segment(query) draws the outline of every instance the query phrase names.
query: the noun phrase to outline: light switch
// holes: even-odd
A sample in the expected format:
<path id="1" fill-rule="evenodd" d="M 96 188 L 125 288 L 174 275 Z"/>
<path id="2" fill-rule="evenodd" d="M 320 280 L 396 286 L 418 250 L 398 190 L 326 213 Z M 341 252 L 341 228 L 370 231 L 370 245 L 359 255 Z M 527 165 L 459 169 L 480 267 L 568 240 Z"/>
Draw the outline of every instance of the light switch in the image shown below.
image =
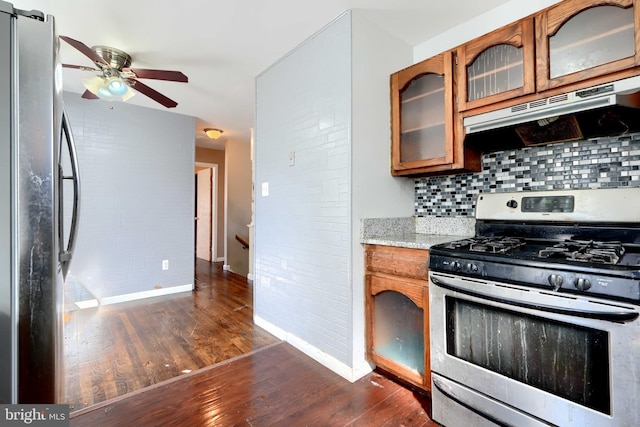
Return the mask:
<path id="1" fill-rule="evenodd" d="M 295 164 L 295 151 L 291 151 L 290 153 L 289 151 L 289 166 L 294 166 Z"/>
<path id="2" fill-rule="evenodd" d="M 263 182 L 262 185 L 262 197 L 267 197 L 269 194 L 269 183 L 267 182 Z"/>

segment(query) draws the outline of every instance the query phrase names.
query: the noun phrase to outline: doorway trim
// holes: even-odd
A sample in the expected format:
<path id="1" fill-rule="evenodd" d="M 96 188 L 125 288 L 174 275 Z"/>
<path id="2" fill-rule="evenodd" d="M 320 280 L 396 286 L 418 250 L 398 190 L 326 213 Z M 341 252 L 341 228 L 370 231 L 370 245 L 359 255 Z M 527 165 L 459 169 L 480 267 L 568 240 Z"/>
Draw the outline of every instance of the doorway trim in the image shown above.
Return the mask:
<path id="1" fill-rule="evenodd" d="M 201 162 L 195 162 L 195 166 L 199 167 L 210 168 L 212 169 L 211 199 L 212 205 L 211 209 L 212 215 L 211 228 L 212 232 L 211 253 L 211 258 L 212 262 L 219 261 L 217 256 L 218 224 L 217 215 L 218 217 L 218 186 L 219 182 L 218 177 L 218 166 L 217 164 Z M 225 260 L 223 256 L 221 260 Z"/>

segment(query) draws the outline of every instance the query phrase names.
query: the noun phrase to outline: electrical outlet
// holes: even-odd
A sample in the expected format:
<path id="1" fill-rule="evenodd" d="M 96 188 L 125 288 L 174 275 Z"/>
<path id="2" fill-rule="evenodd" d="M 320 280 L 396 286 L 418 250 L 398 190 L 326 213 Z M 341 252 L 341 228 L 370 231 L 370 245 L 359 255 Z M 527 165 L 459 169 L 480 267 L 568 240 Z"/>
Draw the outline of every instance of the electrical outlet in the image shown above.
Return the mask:
<path id="1" fill-rule="evenodd" d="M 169 268 L 169 260 L 163 260 L 162 263 L 162 270 L 168 270 Z"/>

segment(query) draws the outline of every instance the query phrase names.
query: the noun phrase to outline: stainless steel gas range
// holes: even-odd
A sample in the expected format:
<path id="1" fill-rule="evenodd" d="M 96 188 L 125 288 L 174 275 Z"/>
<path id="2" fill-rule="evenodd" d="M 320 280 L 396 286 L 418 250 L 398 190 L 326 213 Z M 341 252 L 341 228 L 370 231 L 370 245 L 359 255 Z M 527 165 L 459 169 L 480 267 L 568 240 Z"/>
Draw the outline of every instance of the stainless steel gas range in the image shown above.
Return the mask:
<path id="1" fill-rule="evenodd" d="M 640 204 L 640 188 L 480 194 L 476 204 L 476 237 L 434 246 L 430 251 L 430 319 L 433 419 L 447 427 L 470 426 L 573 426 L 577 427 L 638 426 L 640 421 L 637 399 L 640 394 Z"/>

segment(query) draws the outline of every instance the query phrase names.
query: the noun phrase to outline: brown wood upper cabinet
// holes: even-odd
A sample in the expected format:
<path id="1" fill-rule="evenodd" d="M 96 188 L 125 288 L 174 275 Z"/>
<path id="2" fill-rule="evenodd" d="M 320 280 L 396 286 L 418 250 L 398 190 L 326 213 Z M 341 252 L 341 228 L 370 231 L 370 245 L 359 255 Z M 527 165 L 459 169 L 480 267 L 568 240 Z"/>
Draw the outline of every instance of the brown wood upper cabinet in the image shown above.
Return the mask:
<path id="1" fill-rule="evenodd" d="M 456 135 L 456 131 L 461 132 L 461 126 L 456 129 L 453 89 L 453 52 L 446 52 L 408 67 L 391 75 L 392 172 L 393 176 L 428 174 L 463 169 L 472 163 L 470 170 L 480 170 L 479 156 L 467 155 L 463 149 L 463 134 Z"/>
<path id="2" fill-rule="evenodd" d="M 640 8 L 636 4 L 636 0 L 566 0 L 537 14 L 535 18 L 537 59 L 536 75 L 538 92 L 613 73 L 632 68 L 640 65 Z"/>
<path id="3" fill-rule="evenodd" d="M 485 112 L 597 85 L 640 74 L 640 7 L 639 0 L 565 0 L 557 4 L 437 56 L 423 61 L 391 75 L 392 174 L 396 176 L 407 175 L 419 176 L 477 171 L 481 170 L 481 158 L 478 152 L 464 146 L 463 118 Z"/>
<path id="4" fill-rule="evenodd" d="M 531 17 L 492 32 L 465 44 L 457 48 L 457 76 L 458 110 L 463 111 L 517 97 L 535 92 L 535 66 L 534 25 L 533 18 Z"/>

